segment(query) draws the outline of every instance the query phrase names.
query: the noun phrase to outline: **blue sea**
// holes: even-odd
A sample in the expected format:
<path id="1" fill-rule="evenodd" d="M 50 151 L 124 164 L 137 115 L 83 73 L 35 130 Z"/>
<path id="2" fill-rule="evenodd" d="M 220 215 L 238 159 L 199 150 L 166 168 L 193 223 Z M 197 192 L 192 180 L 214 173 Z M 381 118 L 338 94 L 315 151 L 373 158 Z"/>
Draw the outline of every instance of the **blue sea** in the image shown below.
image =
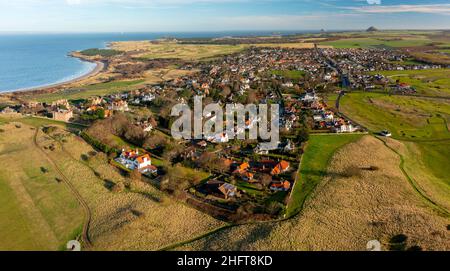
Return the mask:
<path id="1" fill-rule="evenodd" d="M 84 75 L 90 72 L 95 68 L 95 64 L 81 61 L 75 58 L 69 57 L 67 53 L 92 48 L 105 48 L 109 42 L 116 41 L 150 40 L 164 37 L 187 38 L 209 38 L 229 36 L 269 35 L 274 32 L 249 32 L 223 32 L 211 33 L 207 32 L 189 33 L 110 33 L 68 34 L 34 34 L 12 33 L 0 33 L 0 92 L 22 90 L 50 85 L 57 83 L 65 82 Z M 294 32 L 278 32 L 275 34 L 294 34 Z"/>

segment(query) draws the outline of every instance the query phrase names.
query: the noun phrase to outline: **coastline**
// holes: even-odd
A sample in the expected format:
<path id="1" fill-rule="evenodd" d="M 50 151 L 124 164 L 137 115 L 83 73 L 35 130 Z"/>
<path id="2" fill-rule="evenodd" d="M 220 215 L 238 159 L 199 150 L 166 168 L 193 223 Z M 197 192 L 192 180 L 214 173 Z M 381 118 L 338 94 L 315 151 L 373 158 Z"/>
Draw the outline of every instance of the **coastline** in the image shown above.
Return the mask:
<path id="1" fill-rule="evenodd" d="M 37 91 L 43 91 L 54 88 L 66 86 L 66 85 L 76 83 L 81 81 L 92 77 L 97 75 L 102 72 L 105 68 L 105 64 L 103 62 L 99 61 L 93 61 L 75 56 L 72 52 L 68 55 L 75 58 L 77 58 L 82 61 L 96 64 L 96 67 L 91 71 L 90 72 L 72 79 L 65 81 L 57 83 L 29 88 L 12 90 L 1 92 L 0 91 L 0 95 L 22 93 Z"/>

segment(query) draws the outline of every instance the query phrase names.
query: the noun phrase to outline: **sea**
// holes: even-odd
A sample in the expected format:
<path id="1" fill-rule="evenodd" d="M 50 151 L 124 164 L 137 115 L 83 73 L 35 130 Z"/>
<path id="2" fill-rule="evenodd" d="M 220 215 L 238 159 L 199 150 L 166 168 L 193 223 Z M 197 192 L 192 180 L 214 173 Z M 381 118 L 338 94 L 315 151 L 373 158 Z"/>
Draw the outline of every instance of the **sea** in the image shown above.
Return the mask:
<path id="1" fill-rule="evenodd" d="M 89 73 L 95 69 L 95 64 L 83 61 L 69 56 L 70 52 L 94 48 L 106 48 L 111 41 L 121 41 L 152 40 L 165 37 L 182 38 L 214 38 L 230 36 L 284 35 L 310 32 L 314 31 L 284 31 L 279 32 L 267 31 L 237 31 L 235 32 L 218 32 L 160 33 L 72 33 L 68 34 L 56 33 L 0 33 L 0 92 L 20 91 L 38 87 L 42 87 L 72 80 Z"/>

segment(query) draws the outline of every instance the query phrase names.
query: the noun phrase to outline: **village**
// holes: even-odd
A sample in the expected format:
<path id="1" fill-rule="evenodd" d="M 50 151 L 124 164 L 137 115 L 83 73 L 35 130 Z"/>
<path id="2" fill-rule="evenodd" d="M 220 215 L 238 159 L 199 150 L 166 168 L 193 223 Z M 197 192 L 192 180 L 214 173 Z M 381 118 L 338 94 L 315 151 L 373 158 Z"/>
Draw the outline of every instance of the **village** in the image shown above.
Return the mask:
<path id="1" fill-rule="evenodd" d="M 329 105 L 326 98 L 329 93 L 342 94 L 344 90 L 350 91 L 354 90 L 373 91 L 388 86 L 399 93 L 414 93 L 414 89 L 401 81 L 391 82 L 388 78 L 378 74 L 372 76 L 369 72 L 384 70 L 437 69 L 441 66 L 421 64 L 401 64 L 407 57 L 404 53 L 382 49 L 301 49 L 259 48 L 253 47 L 244 51 L 206 62 L 183 63 L 179 69 L 199 71 L 157 84 L 145 85 L 130 91 L 73 101 L 65 99 L 57 100 L 50 103 L 28 102 L 3 109 L 3 113 L 17 112 L 25 115 L 52 119 L 56 121 L 79 124 L 89 127 L 96 123 L 120 116 L 129 122 L 127 127 L 131 127 L 137 134 L 130 143 L 114 149 L 110 163 L 126 172 L 136 172 L 154 183 L 164 183 L 167 173 L 162 164 L 167 163 L 209 172 L 209 177 L 181 188 L 185 199 L 206 212 L 220 213 L 219 217 L 230 220 L 244 206 L 252 206 L 252 213 L 262 214 L 266 220 L 276 218 L 283 214 L 290 192 L 298 179 L 302 154 L 310 133 L 365 133 L 365 129 L 339 113 L 333 105 Z M 192 105 L 194 96 L 203 96 L 205 104 L 216 103 L 224 106 L 231 103 L 256 104 L 280 104 L 280 141 L 271 149 L 266 148 L 254 140 L 241 141 L 229 138 L 224 132 L 202 140 L 175 141 L 169 138 L 164 141 L 165 146 L 148 148 L 142 142 L 154 139 L 155 133 L 170 137 L 170 125 L 173 121 L 169 109 L 177 103 Z M 258 124 L 258 119 L 246 118 L 246 130 Z"/>

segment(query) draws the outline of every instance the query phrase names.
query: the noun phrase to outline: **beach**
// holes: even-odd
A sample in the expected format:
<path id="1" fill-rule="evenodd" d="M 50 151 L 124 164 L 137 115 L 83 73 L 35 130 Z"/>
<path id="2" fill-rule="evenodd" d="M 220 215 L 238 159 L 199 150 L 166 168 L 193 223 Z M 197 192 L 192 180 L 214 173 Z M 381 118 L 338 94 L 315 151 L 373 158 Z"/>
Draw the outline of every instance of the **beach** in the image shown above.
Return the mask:
<path id="1" fill-rule="evenodd" d="M 95 76 L 102 72 L 105 68 L 105 64 L 103 62 L 97 61 L 92 61 L 84 59 L 74 56 L 71 57 L 79 58 L 81 61 L 95 63 L 96 67 L 91 71 L 90 72 L 75 78 L 65 81 L 57 83 L 29 88 L 21 89 L 14 90 L 1 92 L 0 94 L 10 94 L 18 92 L 22 92 L 43 91 L 49 89 L 61 87 L 71 84 L 80 82 L 84 80 Z"/>

